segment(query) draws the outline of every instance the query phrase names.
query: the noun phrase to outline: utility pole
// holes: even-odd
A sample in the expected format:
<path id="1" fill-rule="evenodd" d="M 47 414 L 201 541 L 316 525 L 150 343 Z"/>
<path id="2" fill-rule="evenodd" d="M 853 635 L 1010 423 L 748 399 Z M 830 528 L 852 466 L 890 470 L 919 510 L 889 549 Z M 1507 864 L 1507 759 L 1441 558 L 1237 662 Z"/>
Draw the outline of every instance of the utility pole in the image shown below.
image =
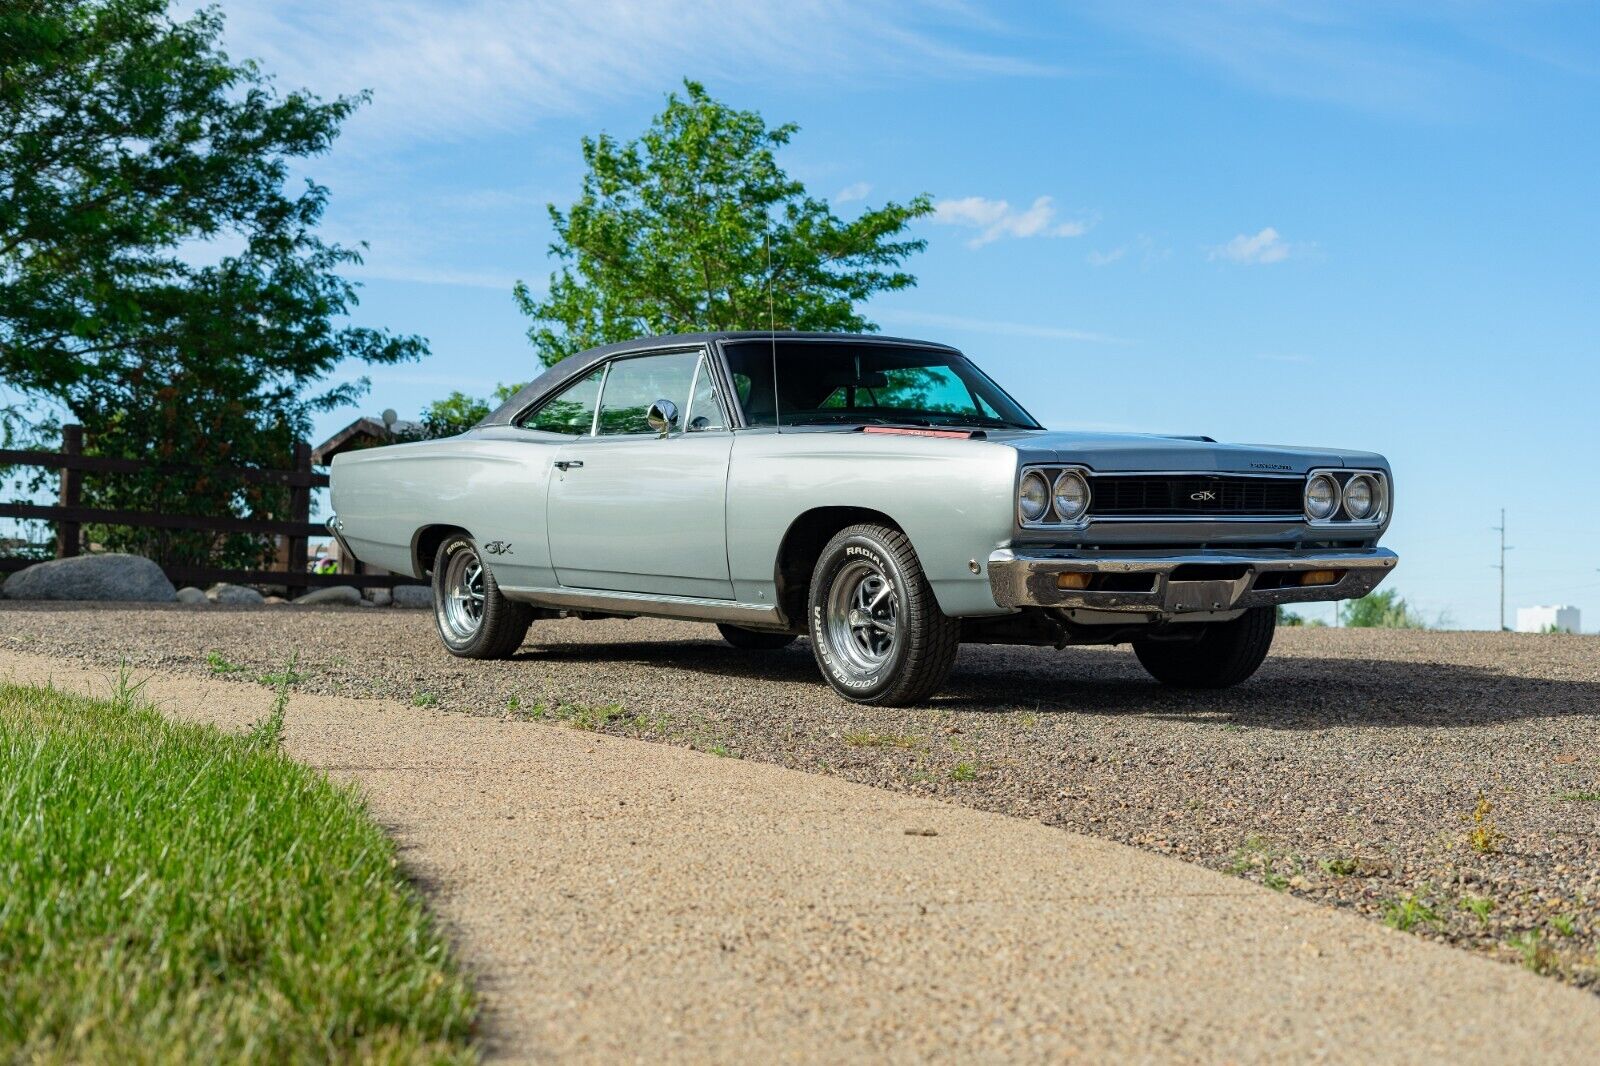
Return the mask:
<path id="1" fill-rule="evenodd" d="M 1506 513 L 1504 508 L 1501 508 L 1500 525 L 1492 528 L 1500 534 L 1499 563 L 1495 568 L 1500 571 L 1500 607 L 1499 614 L 1501 631 L 1506 630 L 1505 617 L 1506 577 L 1506 552 L 1512 550 L 1506 543 Z"/>

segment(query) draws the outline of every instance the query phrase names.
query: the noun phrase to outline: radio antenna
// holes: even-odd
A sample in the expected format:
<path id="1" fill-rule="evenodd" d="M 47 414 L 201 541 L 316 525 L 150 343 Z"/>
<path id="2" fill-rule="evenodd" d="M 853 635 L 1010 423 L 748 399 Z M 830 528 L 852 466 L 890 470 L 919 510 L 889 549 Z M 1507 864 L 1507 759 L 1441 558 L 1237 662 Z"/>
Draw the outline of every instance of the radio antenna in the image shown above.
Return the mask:
<path id="1" fill-rule="evenodd" d="M 765 230 L 766 284 L 769 308 L 769 338 L 771 354 L 774 412 L 775 425 L 781 427 L 781 419 L 778 392 L 778 371 L 776 354 L 775 303 L 771 254 L 771 224 L 770 209 L 763 208 Z"/>

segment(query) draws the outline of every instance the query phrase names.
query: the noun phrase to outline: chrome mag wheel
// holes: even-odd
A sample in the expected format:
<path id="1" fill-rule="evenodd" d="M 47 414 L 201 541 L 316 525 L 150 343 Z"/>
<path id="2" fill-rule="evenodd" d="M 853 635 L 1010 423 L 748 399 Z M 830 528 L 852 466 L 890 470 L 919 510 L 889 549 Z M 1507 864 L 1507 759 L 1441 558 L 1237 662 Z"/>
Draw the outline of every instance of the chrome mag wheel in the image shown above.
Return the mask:
<path id="1" fill-rule="evenodd" d="M 449 559 L 436 606 L 441 625 L 453 638 L 464 641 L 470 639 L 483 623 L 486 602 L 483 566 L 475 550 L 469 547 L 462 547 L 454 552 Z"/>
<path id="2" fill-rule="evenodd" d="M 846 564 L 836 577 L 830 589 L 826 614 L 828 642 L 833 653 L 861 673 L 873 673 L 884 665 L 894 652 L 896 646 L 899 609 L 899 599 L 892 581 L 877 565 L 864 559 L 857 558 Z"/>

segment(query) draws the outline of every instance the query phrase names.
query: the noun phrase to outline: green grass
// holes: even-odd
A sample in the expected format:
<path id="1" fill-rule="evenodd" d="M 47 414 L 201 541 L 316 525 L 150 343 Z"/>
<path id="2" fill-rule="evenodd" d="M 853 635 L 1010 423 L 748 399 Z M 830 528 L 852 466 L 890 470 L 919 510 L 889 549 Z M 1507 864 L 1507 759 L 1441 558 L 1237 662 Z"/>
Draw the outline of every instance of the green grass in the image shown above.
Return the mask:
<path id="1" fill-rule="evenodd" d="M 1586 791 L 1569 791 L 1559 794 L 1558 799 L 1565 801 L 1578 802 L 1591 802 L 1600 803 L 1600 790 L 1588 790 Z"/>
<path id="2" fill-rule="evenodd" d="M 1444 921 L 1429 901 L 1414 893 L 1410 893 L 1386 904 L 1384 908 L 1384 924 L 1401 931 L 1408 931 L 1421 924 L 1440 925 Z"/>
<path id="3" fill-rule="evenodd" d="M 950 775 L 951 779 L 956 782 L 970 782 L 976 780 L 978 773 L 978 767 L 972 762 L 959 762 L 952 769 Z"/>
<path id="4" fill-rule="evenodd" d="M 283 756 L 280 746 L 291 668 L 281 676 L 275 709 L 244 736 L 169 721 L 142 703 L 125 675 L 112 701 L 0 683 L 0 1061 L 472 1062 L 473 997 L 416 895 L 398 873 L 394 846 L 367 815 L 356 793 Z"/>

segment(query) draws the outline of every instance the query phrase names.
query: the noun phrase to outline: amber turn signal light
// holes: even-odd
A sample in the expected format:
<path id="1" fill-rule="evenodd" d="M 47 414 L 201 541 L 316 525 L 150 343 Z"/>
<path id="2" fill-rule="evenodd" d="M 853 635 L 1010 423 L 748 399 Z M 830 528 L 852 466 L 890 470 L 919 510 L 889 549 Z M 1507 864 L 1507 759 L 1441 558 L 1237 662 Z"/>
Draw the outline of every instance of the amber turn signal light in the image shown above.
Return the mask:
<path id="1" fill-rule="evenodd" d="M 1092 575 L 1088 573 L 1076 572 L 1064 572 L 1057 575 L 1056 582 L 1058 589 L 1069 590 L 1083 590 L 1088 588 Z"/>
<path id="2" fill-rule="evenodd" d="M 1301 586 L 1322 586 L 1335 584 L 1343 577 L 1343 572 L 1335 570 L 1312 570 L 1301 574 L 1300 581 Z"/>

